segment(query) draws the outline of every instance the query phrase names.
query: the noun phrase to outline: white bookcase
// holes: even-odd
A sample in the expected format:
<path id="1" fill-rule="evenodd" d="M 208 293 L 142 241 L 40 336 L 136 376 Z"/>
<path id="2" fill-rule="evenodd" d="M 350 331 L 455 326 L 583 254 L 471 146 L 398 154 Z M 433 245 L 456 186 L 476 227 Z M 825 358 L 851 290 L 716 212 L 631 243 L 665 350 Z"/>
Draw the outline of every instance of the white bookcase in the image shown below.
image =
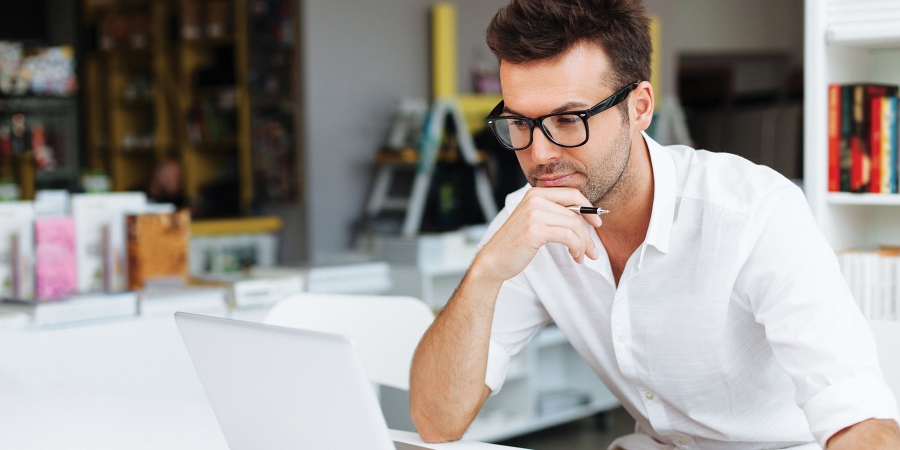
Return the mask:
<path id="1" fill-rule="evenodd" d="M 857 194 L 828 192 L 828 85 L 832 83 L 859 83 L 866 82 L 900 84 L 900 0 L 806 0 L 805 23 L 804 188 L 813 213 L 834 250 L 882 245 L 900 245 L 900 194 Z"/>

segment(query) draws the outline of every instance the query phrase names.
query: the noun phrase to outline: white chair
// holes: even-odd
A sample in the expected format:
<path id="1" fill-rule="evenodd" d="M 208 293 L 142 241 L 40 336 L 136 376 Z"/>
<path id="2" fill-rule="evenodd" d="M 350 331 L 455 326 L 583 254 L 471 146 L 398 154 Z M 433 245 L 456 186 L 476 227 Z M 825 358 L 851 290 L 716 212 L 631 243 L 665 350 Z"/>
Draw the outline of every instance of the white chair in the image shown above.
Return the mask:
<path id="1" fill-rule="evenodd" d="M 265 320 L 267 324 L 349 336 L 356 344 L 369 380 L 374 383 L 403 390 L 409 390 L 409 376 L 413 354 L 420 340 L 434 319 L 433 313 L 427 305 L 421 301 L 410 297 L 376 296 L 372 295 L 343 295 L 304 293 L 293 295 L 277 303 L 270 311 Z"/>

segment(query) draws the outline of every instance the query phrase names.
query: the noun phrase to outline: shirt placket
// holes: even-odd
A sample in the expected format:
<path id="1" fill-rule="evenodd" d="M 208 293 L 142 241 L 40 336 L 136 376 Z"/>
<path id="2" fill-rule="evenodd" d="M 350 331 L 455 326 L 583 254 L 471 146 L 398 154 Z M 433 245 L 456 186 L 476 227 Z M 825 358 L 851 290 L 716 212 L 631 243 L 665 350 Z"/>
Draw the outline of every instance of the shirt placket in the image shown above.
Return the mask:
<path id="1" fill-rule="evenodd" d="M 634 383 L 651 425 L 656 432 L 662 436 L 668 437 L 677 448 L 690 449 L 697 449 L 696 445 L 690 437 L 675 433 L 671 426 L 660 396 L 642 382 L 647 377 L 639 377 L 632 350 L 632 342 L 633 338 L 628 281 L 640 271 L 644 260 L 646 244 L 640 249 L 636 264 L 627 264 L 615 294 L 611 312 L 611 329 L 613 334 L 612 338 L 618 365 L 622 374 Z"/>

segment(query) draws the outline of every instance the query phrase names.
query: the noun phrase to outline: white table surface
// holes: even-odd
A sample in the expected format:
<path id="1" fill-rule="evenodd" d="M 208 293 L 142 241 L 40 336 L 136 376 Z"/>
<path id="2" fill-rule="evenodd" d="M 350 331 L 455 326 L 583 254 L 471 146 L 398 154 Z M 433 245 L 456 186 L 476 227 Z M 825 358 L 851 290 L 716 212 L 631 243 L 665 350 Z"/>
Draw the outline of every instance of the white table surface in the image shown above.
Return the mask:
<path id="1" fill-rule="evenodd" d="M 172 319 L 130 319 L 56 328 L 0 333 L 0 447 L 16 449 L 69 449 L 73 450 L 164 449 L 219 450 L 228 448 Z M 395 440 L 438 449 L 500 449 L 508 447 L 472 442 L 458 442 L 443 444 L 423 444 L 417 434 L 391 430 L 391 437 Z"/>

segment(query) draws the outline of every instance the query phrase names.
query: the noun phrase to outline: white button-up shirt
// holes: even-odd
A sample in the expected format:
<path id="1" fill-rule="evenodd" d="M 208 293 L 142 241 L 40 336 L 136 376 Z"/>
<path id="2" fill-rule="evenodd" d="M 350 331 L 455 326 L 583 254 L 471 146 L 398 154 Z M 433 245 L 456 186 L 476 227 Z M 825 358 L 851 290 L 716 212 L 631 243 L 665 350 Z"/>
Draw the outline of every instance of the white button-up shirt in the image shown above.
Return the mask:
<path id="1" fill-rule="evenodd" d="M 655 184 L 651 218 L 645 240 L 628 260 L 617 288 L 605 249 L 595 232 L 591 232 L 601 258 L 576 264 L 563 244 L 545 244 L 522 273 L 504 283 L 498 296 L 491 333 L 486 383 L 494 395 L 501 389 L 511 359 L 552 319 L 577 351 L 635 419 L 643 439 L 666 448 L 769 449 L 790 447 L 819 448 L 836 431 L 869 418 L 898 419 L 897 404 L 881 373 L 871 333 L 842 276 L 835 255 L 817 227 L 801 190 L 776 172 L 733 155 L 697 151 L 683 146 L 662 147 L 646 135 Z M 508 196 L 505 207 L 492 223 L 481 245 L 488 241 L 522 199 L 528 186 Z"/>

